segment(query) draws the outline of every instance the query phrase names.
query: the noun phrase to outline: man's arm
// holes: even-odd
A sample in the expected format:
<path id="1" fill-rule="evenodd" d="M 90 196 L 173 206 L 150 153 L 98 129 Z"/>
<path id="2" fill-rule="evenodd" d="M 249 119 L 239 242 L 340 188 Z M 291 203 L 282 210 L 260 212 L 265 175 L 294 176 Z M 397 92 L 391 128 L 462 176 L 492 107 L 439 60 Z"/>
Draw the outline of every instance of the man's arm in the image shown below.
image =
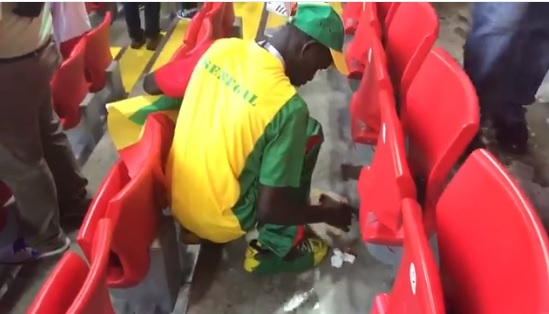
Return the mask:
<path id="1" fill-rule="evenodd" d="M 266 223 L 280 225 L 303 225 L 307 224 L 331 221 L 331 217 L 337 212 L 334 210 L 328 210 L 324 207 L 320 205 L 309 205 L 305 203 L 300 203 L 290 198 L 291 193 L 288 189 L 271 187 L 260 185 L 260 195 L 258 203 L 257 220 L 262 223 Z"/>
<path id="2" fill-rule="evenodd" d="M 269 138 L 269 142 L 262 160 L 260 175 L 260 186 L 256 217 L 260 222 L 282 225 L 297 225 L 327 221 L 331 211 L 326 210 L 321 206 L 311 206 L 306 202 L 299 202 L 292 197 L 300 186 L 307 139 L 307 125 L 309 117 L 306 106 L 298 95 L 292 99 L 275 117 L 266 131 Z"/>

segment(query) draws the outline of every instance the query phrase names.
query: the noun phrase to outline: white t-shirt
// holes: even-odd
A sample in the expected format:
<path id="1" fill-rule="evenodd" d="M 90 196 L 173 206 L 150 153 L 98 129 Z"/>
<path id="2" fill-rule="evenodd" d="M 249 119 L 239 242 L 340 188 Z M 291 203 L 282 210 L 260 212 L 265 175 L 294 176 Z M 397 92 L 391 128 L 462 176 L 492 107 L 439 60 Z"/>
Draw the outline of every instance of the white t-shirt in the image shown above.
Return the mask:
<path id="1" fill-rule="evenodd" d="M 57 43 L 61 43 L 76 37 L 78 37 L 90 30 L 91 30 L 91 26 L 84 2 L 51 2 L 51 11 L 53 18 L 53 28 L 54 38 Z"/>

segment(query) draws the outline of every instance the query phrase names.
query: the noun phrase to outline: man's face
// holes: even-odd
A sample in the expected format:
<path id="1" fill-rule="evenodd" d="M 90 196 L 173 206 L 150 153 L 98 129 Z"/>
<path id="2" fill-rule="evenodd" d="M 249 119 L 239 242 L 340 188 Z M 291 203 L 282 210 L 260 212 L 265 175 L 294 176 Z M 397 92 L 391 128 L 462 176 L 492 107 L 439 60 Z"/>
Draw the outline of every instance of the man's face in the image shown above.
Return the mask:
<path id="1" fill-rule="evenodd" d="M 299 61 L 296 68 L 286 71 L 292 85 L 299 87 L 307 83 L 313 79 L 317 71 L 327 69 L 333 62 L 329 49 L 315 41 L 310 41 L 304 45 L 298 56 Z"/>

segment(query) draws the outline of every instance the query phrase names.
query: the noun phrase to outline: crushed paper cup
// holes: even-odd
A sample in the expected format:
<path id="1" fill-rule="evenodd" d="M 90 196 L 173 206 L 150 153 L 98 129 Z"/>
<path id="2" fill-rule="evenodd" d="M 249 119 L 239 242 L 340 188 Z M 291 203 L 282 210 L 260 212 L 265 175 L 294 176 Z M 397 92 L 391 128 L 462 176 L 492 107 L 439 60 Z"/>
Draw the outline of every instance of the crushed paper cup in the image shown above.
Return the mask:
<path id="1" fill-rule="evenodd" d="M 343 256 L 343 261 L 349 263 L 353 264 L 356 258 L 354 255 L 348 253 L 344 253 Z"/>
<path id="2" fill-rule="evenodd" d="M 331 258 L 331 266 L 335 268 L 341 268 L 344 262 L 342 256 L 334 255 Z"/>
<path id="3" fill-rule="evenodd" d="M 353 254 L 345 253 L 340 250 L 336 248 L 337 249 L 333 249 L 333 254 L 331 257 L 331 266 L 335 268 L 340 268 L 342 267 L 344 262 L 348 263 L 353 264 L 356 258 Z"/>

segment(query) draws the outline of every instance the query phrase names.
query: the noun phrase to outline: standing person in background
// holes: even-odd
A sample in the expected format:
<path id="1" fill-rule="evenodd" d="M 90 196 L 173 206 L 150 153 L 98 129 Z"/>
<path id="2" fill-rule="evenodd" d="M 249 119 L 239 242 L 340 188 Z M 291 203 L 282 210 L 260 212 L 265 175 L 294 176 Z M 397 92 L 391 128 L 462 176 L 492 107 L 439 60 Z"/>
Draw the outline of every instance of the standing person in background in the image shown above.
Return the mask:
<path id="1" fill-rule="evenodd" d="M 90 20 L 84 2 L 53 2 L 50 4 L 53 18 L 54 39 L 59 46 L 63 58 L 67 59 L 73 49 L 85 33 L 91 30 Z"/>
<path id="2" fill-rule="evenodd" d="M 131 38 L 131 48 L 138 49 L 146 44 L 146 49 L 154 51 L 158 46 L 162 38 L 160 31 L 160 2 L 147 2 L 143 3 L 135 2 L 124 2 L 124 12 L 130 38 Z M 140 4 L 144 6 L 145 25 L 145 31 L 141 27 L 141 22 L 139 8 Z"/>
<path id="3" fill-rule="evenodd" d="M 476 88 L 481 109 L 481 117 L 491 119 L 498 145 L 506 152 L 517 154 L 527 153 L 529 133 L 526 118 L 526 106 L 534 102 L 536 94 L 549 68 L 549 3 L 517 2 L 479 2 L 472 4 L 472 27 L 466 42 L 464 52 L 464 68 Z M 478 136 L 470 146 L 471 150 L 484 145 Z"/>
<path id="4" fill-rule="evenodd" d="M 181 8 L 177 13 L 177 17 L 180 19 L 192 19 L 199 9 L 198 5 L 199 3 L 186 2 L 182 2 L 181 4 Z"/>
<path id="5" fill-rule="evenodd" d="M 0 248 L 0 264 L 15 264 L 59 254 L 67 250 L 71 242 L 60 227 L 60 218 L 72 216 L 83 217 L 89 204 L 86 191 L 87 181 L 81 174 L 66 136 L 52 107 L 50 83 L 51 77 L 60 64 L 60 56 L 56 46 L 52 39 L 52 19 L 49 4 L 24 2 L 12 3 L 1 2 L 0 7 L 0 95 L 1 101 L 0 128 L 0 178 L 11 190 L 15 198 L 19 219 L 19 236 L 11 243 Z"/>

